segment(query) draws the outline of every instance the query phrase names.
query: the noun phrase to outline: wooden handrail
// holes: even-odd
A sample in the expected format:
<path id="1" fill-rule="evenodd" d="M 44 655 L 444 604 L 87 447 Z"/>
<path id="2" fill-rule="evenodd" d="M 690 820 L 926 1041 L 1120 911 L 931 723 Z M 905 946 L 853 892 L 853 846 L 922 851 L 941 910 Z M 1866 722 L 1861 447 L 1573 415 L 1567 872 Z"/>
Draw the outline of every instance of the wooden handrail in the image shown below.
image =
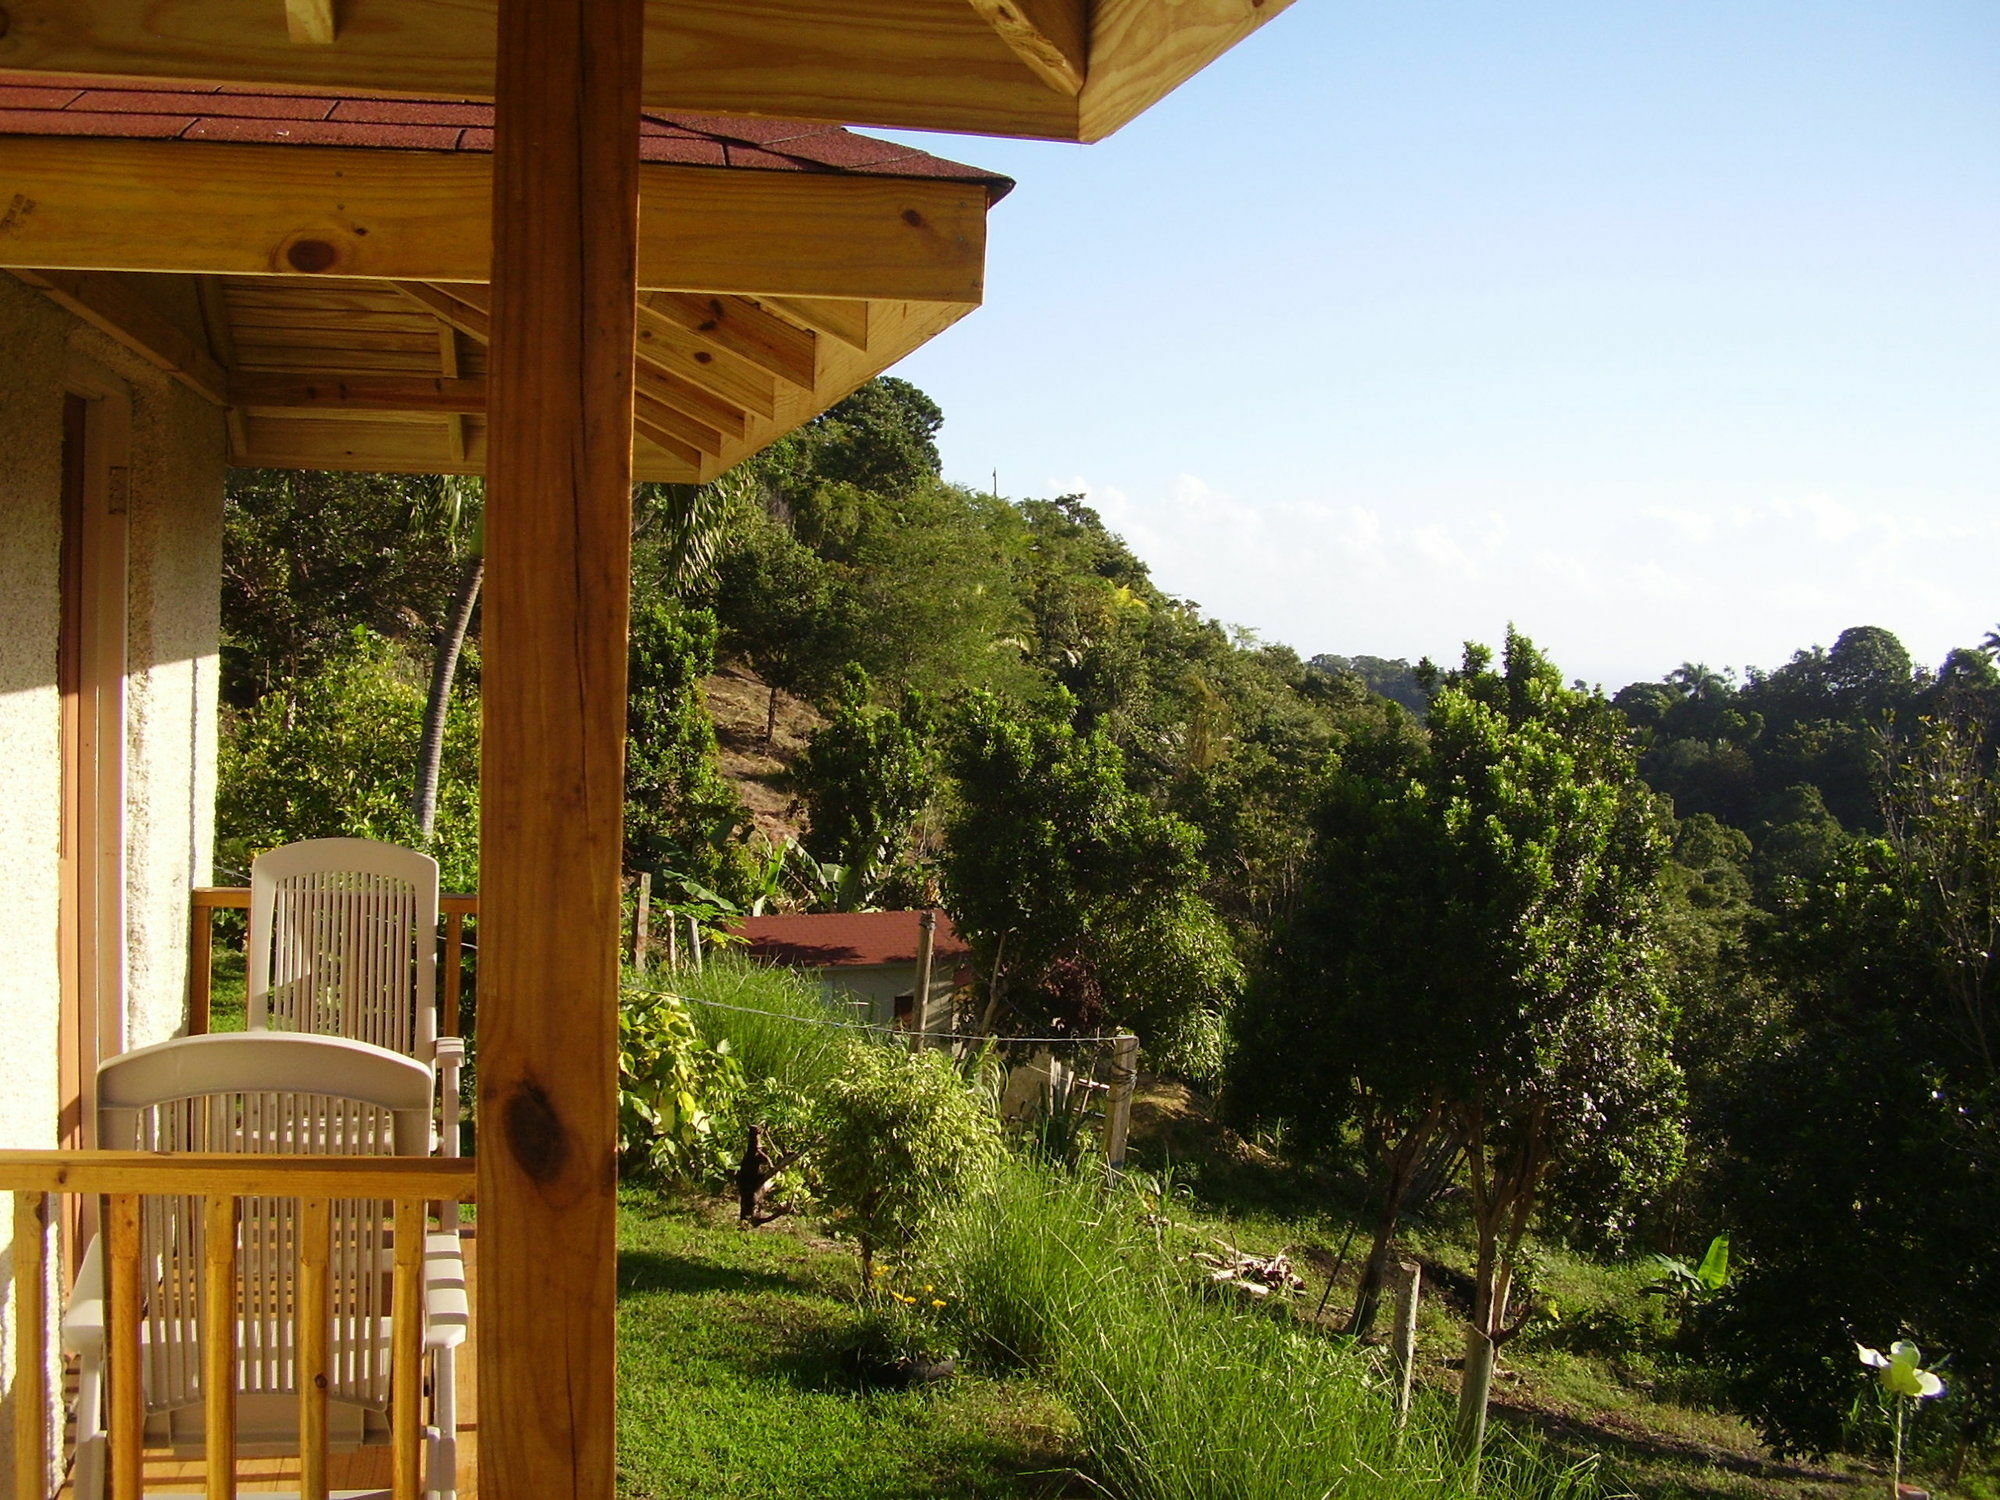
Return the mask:
<path id="1" fill-rule="evenodd" d="M 248 910 L 251 897 L 250 887 L 196 887 L 191 891 L 189 944 L 188 1035 L 205 1035 L 210 1031 L 212 1016 L 213 913 L 222 910 Z M 440 1035 L 462 1036 L 463 962 L 466 918 L 478 918 L 480 899 L 478 893 L 445 893 L 439 897 L 439 910 L 445 921 L 444 965 L 442 973 Z"/>
<path id="2" fill-rule="evenodd" d="M 474 1198 L 475 1162 L 473 1158 L 397 1157 L 114 1151 L 0 1150 L 0 1191 L 109 1195 L 240 1196 L 408 1199 L 468 1203 Z"/>
<path id="3" fill-rule="evenodd" d="M 236 1317 L 216 1310 L 235 1306 L 238 1201 L 248 1198 L 291 1198 L 300 1201 L 296 1301 L 302 1497 L 327 1496 L 331 1200 L 384 1199 L 394 1201 L 390 1401 L 393 1500 L 418 1500 L 422 1475 L 424 1274 L 429 1204 L 472 1201 L 476 1166 L 471 1159 L 136 1152 L 0 1150 L 0 1191 L 14 1193 L 17 1408 L 14 1493 L 25 1496 L 47 1493 L 51 1420 L 46 1358 L 51 1345 L 45 1282 L 52 1193 L 104 1196 L 108 1478 L 111 1500 L 141 1500 L 146 1415 L 142 1323 L 149 1292 L 141 1239 L 141 1200 L 146 1197 L 200 1198 L 206 1245 L 200 1319 L 207 1488 L 211 1500 L 236 1494 Z"/>

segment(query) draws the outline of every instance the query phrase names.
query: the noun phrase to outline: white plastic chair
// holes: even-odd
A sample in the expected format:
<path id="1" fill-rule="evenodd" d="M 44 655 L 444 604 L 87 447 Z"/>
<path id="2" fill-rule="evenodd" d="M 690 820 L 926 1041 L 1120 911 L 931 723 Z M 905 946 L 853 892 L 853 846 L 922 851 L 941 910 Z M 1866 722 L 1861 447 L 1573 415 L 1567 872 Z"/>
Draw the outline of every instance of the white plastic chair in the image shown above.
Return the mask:
<path id="1" fill-rule="evenodd" d="M 177 1039 L 117 1056 L 98 1069 L 100 1132 L 104 1149 L 346 1155 L 428 1155 L 431 1129 L 431 1071 L 416 1060 L 362 1042 L 266 1032 Z M 299 1404 L 293 1357 L 297 1342 L 293 1311 L 298 1259 L 295 1200 L 265 1197 L 241 1199 L 237 1235 L 238 1452 L 242 1457 L 297 1453 Z M 203 1452 L 202 1357 L 198 1324 L 204 1233 L 199 1199 L 149 1196 L 141 1201 L 142 1359 L 148 1442 L 190 1457 Z M 330 1452 L 388 1441 L 391 1362 L 388 1218 L 379 1200 L 344 1200 L 333 1205 L 328 1358 Z M 467 1335 L 469 1312 L 459 1236 L 449 1230 L 425 1236 L 425 1366 L 433 1402 L 426 1437 L 425 1494 L 444 1500 L 456 1494 L 456 1350 Z M 61 1327 L 65 1348 L 79 1356 L 75 1493 L 79 1500 L 101 1500 L 106 1490 L 105 1317 L 101 1239 L 88 1245 Z"/>
<path id="2" fill-rule="evenodd" d="M 247 994 L 249 1028 L 350 1038 L 413 1057 L 436 1070 L 438 1085 L 438 1155 L 460 1156 L 458 1116 L 463 1039 L 438 1036 L 437 989 L 439 866 L 423 853 L 374 840 L 339 838 L 298 842 L 260 854 L 252 861 Z"/>

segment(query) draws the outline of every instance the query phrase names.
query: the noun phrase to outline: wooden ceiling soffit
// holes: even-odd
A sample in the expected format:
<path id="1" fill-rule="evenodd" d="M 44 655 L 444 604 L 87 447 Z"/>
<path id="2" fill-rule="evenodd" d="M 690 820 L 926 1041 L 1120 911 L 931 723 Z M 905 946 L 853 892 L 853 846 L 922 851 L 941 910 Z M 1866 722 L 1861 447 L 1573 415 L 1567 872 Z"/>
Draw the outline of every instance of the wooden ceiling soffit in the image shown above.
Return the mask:
<path id="1" fill-rule="evenodd" d="M 1122 125 L 1286 7 L 1287 0 L 885 0 L 652 0 L 647 6 L 645 102 L 665 112 L 723 113 L 1068 140 L 1095 140 Z M 327 0 L 6 0 L 11 23 L 0 41 L 0 68 L 460 98 L 491 97 L 496 0 L 339 0 L 337 34 L 302 46 L 297 18 L 316 13 Z M 332 31 L 331 6 L 322 22 L 307 23 Z"/>
<path id="2" fill-rule="evenodd" d="M 236 461 L 253 466 L 429 473 L 482 471 L 485 460 L 485 381 L 478 376 L 442 377 L 425 374 L 318 374 L 239 369 L 228 379 L 226 394 L 235 402 L 245 430 Z M 721 434 L 720 453 L 711 452 L 672 430 L 690 417 L 673 403 L 691 398 L 642 357 L 637 374 L 634 463 L 637 478 L 681 482 L 704 481 L 802 424 L 972 310 L 971 304 L 884 301 L 870 307 L 871 352 L 833 339 L 821 348 L 818 384 L 809 390 L 778 381 L 773 414 L 739 413 L 740 434 L 724 421 L 712 424 Z M 413 306 L 449 313 L 460 329 L 483 329 L 483 311 L 449 292 L 483 296 L 485 288 L 400 287 Z"/>
<path id="3" fill-rule="evenodd" d="M 642 331 L 635 350 L 635 383 L 639 421 L 712 457 L 721 456 L 723 428 L 733 437 L 743 438 L 748 432 L 747 414 L 668 368 L 664 368 L 646 342 Z M 461 284 L 448 287 L 398 283 L 399 289 L 460 331 L 484 343 L 489 341 L 490 287 Z"/>
<path id="4" fill-rule="evenodd" d="M 0 265 L 64 270 L 343 277 L 430 282 L 485 282 L 490 275 L 490 158 L 483 155 L 193 142 L 0 136 Z M 986 201 L 983 186 L 969 182 L 653 165 L 641 169 L 640 285 L 644 289 L 745 297 L 881 299 L 977 303 L 982 295 Z"/>

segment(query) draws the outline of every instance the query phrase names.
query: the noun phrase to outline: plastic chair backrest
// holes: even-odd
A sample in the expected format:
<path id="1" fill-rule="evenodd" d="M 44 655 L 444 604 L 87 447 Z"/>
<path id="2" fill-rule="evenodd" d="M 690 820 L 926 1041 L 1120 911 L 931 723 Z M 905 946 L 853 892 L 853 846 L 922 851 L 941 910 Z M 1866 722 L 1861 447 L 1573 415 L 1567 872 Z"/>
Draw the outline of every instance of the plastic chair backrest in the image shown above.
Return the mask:
<path id="1" fill-rule="evenodd" d="M 430 1061 L 437 1035 L 436 987 L 439 878 L 437 862 L 423 853 L 368 839 L 321 839 L 293 844 L 261 854 L 252 863 L 248 969 L 248 1023 L 251 1028 L 346 1037 Z"/>
<path id="2" fill-rule="evenodd" d="M 104 1149 L 258 1154 L 423 1155 L 429 1151 L 432 1090 L 431 1069 L 415 1059 L 353 1040 L 264 1032 L 182 1038 L 115 1056 L 98 1070 L 100 1137 Z M 142 1209 L 142 1251 L 145 1280 L 146 1405 L 150 1411 L 172 1410 L 201 1400 L 201 1360 L 198 1333 L 204 1231 L 199 1198 L 146 1197 Z M 388 1247 L 385 1205 L 375 1200 L 336 1200 L 332 1206 L 330 1394 L 345 1403 L 386 1411 L 391 1357 L 383 1331 L 390 1309 L 382 1266 Z M 295 1394 L 293 1309 L 298 1250 L 295 1199 L 261 1197 L 240 1199 L 238 1226 L 238 1390 L 274 1394 Z"/>

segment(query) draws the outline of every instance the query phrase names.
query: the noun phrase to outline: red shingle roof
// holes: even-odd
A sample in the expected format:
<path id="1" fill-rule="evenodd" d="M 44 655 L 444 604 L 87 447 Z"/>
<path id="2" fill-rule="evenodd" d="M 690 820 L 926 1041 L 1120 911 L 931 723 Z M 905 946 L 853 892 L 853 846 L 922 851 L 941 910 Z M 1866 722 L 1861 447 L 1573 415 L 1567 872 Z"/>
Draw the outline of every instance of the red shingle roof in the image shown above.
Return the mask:
<path id="1" fill-rule="evenodd" d="M 804 968 L 858 967 L 916 963 L 921 914 L 915 910 L 842 914 L 797 914 L 744 918 L 732 929 L 747 938 L 746 953 L 753 958 Z M 957 935 L 948 917 L 939 913 L 934 936 L 933 964 L 940 974 L 969 959 L 971 951 Z"/>
<path id="2" fill-rule="evenodd" d="M 417 150 L 491 152 L 493 107 L 486 103 L 398 99 L 221 87 L 168 88 L 114 79 L 52 83 L 48 74 L 0 71 L 0 135 L 77 136 L 113 139 L 177 139 Z M 647 112 L 641 119 L 642 161 L 726 168 L 958 180 L 982 183 L 995 202 L 1013 186 L 1010 178 L 833 126 L 776 120 Z"/>

